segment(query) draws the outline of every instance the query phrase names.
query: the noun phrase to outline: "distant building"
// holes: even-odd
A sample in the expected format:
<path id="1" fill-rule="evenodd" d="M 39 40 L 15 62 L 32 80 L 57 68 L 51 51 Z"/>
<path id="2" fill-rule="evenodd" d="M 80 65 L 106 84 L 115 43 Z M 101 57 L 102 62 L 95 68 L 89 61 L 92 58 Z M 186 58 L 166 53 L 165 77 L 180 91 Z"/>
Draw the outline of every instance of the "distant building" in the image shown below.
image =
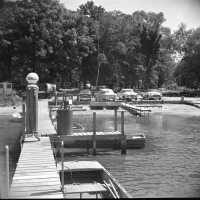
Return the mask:
<path id="1" fill-rule="evenodd" d="M 9 82 L 0 82 L 0 96 L 5 96 L 3 97 L 8 96 L 12 95 L 13 89 L 13 84 Z"/>

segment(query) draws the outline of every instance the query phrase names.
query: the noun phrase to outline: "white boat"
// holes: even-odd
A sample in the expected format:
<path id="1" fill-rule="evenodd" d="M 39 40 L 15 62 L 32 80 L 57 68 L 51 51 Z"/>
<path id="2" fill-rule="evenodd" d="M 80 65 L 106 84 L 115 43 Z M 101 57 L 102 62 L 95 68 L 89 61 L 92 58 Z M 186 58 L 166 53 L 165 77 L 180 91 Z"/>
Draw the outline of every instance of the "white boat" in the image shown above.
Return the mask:
<path id="1" fill-rule="evenodd" d="M 63 163 L 63 171 L 62 168 L 62 164 L 58 162 L 57 168 L 59 173 L 62 185 L 62 175 L 64 178 L 64 188 L 63 190 L 64 198 L 131 198 L 131 196 L 117 181 L 99 162 L 95 161 L 68 161 Z"/>
<path id="2" fill-rule="evenodd" d="M 20 113 L 13 113 L 12 115 L 12 119 L 9 121 L 16 122 L 22 122 L 23 120 L 23 115 Z"/>

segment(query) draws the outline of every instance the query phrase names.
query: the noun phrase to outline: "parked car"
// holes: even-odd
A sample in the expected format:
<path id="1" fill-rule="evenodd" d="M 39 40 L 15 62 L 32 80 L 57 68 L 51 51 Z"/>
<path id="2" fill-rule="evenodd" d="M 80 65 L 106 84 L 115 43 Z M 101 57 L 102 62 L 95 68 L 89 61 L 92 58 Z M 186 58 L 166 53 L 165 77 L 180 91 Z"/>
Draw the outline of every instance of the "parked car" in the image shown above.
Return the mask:
<path id="1" fill-rule="evenodd" d="M 81 90 L 78 96 L 80 102 L 81 101 L 91 101 L 92 95 L 91 91 L 88 89 L 84 89 L 82 90 Z"/>
<path id="2" fill-rule="evenodd" d="M 140 94 L 137 94 L 137 99 L 135 100 L 141 101 L 143 98 L 144 97 Z"/>
<path id="3" fill-rule="evenodd" d="M 161 100 L 162 98 L 162 94 L 160 92 L 154 91 L 149 91 L 151 92 L 147 92 L 144 97 L 144 99 L 153 100 Z"/>
<path id="4" fill-rule="evenodd" d="M 137 93 L 132 90 L 134 89 L 130 89 L 126 88 L 128 89 L 123 89 L 119 92 L 117 94 L 119 99 L 122 100 L 136 100 L 137 98 L 138 93 L 137 95 Z"/>
<path id="5" fill-rule="evenodd" d="M 103 88 L 105 89 L 100 89 L 99 91 L 95 93 L 95 97 L 97 101 L 115 101 L 117 97 L 117 96 L 116 92 L 115 94 L 113 90 L 108 88 Z"/>

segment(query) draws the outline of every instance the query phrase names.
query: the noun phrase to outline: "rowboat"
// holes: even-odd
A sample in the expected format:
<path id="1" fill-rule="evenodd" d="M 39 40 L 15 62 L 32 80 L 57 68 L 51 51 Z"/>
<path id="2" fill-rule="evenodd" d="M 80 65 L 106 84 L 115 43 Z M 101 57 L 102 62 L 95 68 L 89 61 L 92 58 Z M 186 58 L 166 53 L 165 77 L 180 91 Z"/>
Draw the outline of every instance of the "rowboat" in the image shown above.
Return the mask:
<path id="1" fill-rule="evenodd" d="M 97 161 L 66 161 L 68 162 L 59 163 L 57 164 L 57 168 L 60 176 L 61 184 L 63 187 L 63 192 L 64 198 L 117 198 L 115 199 L 122 198 L 131 198 L 131 196 L 106 169 Z M 63 179 L 63 184 L 61 183 Z"/>

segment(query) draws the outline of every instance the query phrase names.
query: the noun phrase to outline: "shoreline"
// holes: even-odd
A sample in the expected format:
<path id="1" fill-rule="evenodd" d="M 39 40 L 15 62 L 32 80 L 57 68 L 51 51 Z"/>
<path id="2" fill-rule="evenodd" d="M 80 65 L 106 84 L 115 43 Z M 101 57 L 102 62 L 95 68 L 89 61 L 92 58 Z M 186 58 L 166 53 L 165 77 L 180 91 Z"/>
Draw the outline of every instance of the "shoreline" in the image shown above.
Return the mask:
<path id="1" fill-rule="evenodd" d="M 0 107 L 0 115 L 10 115 L 17 112 L 20 113 L 18 112 L 22 112 L 22 105 L 19 105 L 15 106 L 6 106 Z"/>

